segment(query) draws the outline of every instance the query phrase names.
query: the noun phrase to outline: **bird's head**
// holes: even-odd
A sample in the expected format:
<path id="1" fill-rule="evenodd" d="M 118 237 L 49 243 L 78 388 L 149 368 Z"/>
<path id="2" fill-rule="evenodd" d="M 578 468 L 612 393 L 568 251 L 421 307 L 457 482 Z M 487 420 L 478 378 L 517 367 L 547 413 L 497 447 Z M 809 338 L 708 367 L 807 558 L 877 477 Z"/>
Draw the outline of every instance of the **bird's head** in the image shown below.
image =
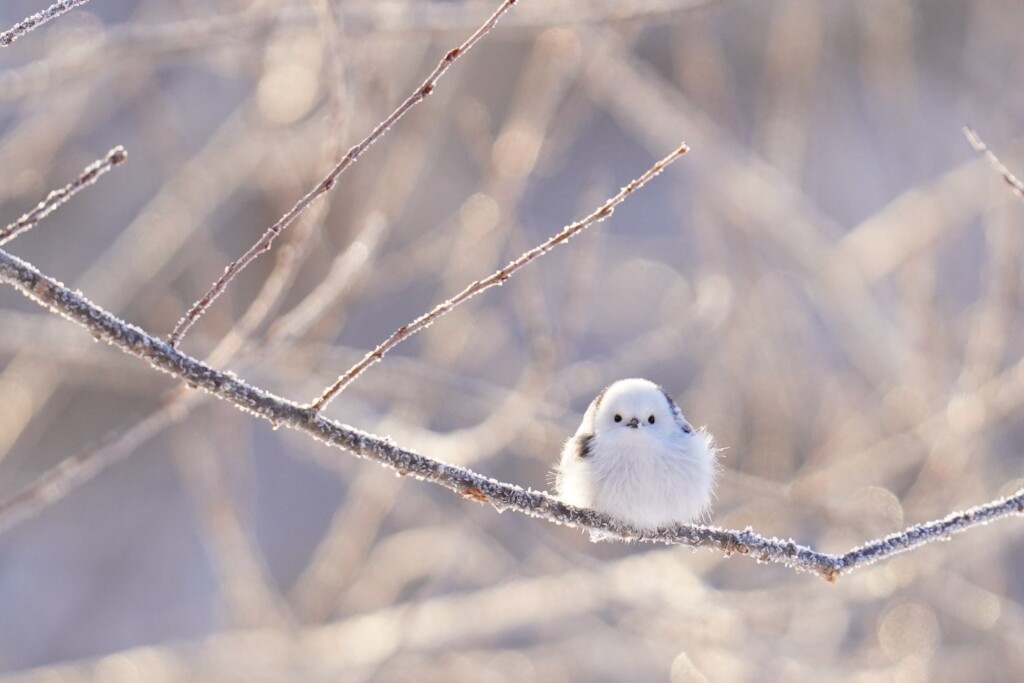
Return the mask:
<path id="1" fill-rule="evenodd" d="M 667 438 L 681 429 L 688 434 L 693 430 L 679 413 L 673 402 L 659 386 L 647 380 L 641 379 L 628 379 L 616 382 L 608 387 L 599 398 L 594 419 L 594 433 L 599 435 L 616 433 L 621 434 L 625 431 Z"/>

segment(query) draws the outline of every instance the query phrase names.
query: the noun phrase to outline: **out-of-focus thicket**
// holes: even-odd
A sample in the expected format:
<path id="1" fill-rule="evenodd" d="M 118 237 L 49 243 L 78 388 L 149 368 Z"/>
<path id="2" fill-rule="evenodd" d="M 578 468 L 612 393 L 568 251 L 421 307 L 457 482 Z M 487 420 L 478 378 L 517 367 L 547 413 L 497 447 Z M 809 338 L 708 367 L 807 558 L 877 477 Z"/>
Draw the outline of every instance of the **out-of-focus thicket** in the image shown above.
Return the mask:
<path id="1" fill-rule="evenodd" d="M 836 551 L 1021 487 L 1024 356 L 1021 262 L 1023 206 L 959 132 L 969 122 L 1012 169 L 1024 166 L 1019 139 L 1024 108 L 1024 4 L 1006 1 L 521 0 L 494 31 L 450 70 L 432 95 L 369 150 L 326 197 L 233 284 L 182 345 L 202 357 L 229 338 L 216 363 L 282 395 L 306 402 L 393 330 L 560 229 L 686 139 L 693 150 L 605 221 L 399 347 L 331 403 L 328 414 L 430 456 L 534 488 L 546 488 L 550 466 L 593 395 L 619 377 L 644 376 L 659 382 L 727 449 L 712 521 Z M 11 681 L 704 681 L 1019 681 L 1024 675 L 1024 536 L 1018 521 L 978 530 L 846 576 L 835 586 L 773 566 L 674 547 L 591 543 L 581 533 L 486 508 L 254 420 L 217 401 L 182 400 L 177 383 L 0 288 L 0 501 L 64 462 L 111 463 L 89 481 L 0 534 L 0 667 Z M 323 2 L 95 0 L 0 51 L 0 226 L 11 222 L 118 143 L 130 159 L 8 248 L 150 332 L 166 335 L 189 304 L 491 12 L 498 2 L 341 1 L 330 12 Z M 3 0 L 0 30 L 41 8 L 38 0 Z M 308 315 L 303 334 L 281 333 Z"/>

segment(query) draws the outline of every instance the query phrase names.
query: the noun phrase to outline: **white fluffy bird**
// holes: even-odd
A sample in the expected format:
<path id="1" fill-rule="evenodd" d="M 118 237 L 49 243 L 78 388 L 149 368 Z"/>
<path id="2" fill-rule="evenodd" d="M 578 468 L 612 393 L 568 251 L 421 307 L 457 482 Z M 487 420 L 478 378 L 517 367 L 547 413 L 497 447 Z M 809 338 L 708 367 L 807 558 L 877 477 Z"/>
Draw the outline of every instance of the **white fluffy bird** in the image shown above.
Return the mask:
<path id="1" fill-rule="evenodd" d="M 694 521 L 708 511 L 717 468 L 712 436 L 703 430 L 695 430 L 686 420 L 675 402 L 657 385 L 645 379 L 626 379 L 614 383 L 601 392 L 590 405 L 577 432 L 565 445 L 556 473 L 556 486 L 559 497 L 568 504 L 599 511 L 633 526 L 650 529 Z"/>

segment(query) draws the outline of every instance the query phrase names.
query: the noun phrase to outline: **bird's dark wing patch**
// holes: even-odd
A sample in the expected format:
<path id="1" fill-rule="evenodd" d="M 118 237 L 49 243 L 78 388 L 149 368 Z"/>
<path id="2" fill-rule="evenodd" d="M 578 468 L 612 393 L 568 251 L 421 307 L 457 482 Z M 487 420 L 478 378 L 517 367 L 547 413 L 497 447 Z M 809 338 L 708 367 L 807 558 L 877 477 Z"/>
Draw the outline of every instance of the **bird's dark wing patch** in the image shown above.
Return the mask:
<path id="1" fill-rule="evenodd" d="M 684 417 L 681 410 L 672 398 L 659 385 L 659 389 L 665 398 L 669 405 L 674 418 L 677 423 L 682 428 L 685 433 L 693 433 L 693 428 Z"/>
<path id="2" fill-rule="evenodd" d="M 578 458 L 585 459 L 592 457 L 593 453 L 594 434 L 584 434 L 576 436 Z"/>
<path id="3" fill-rule="evenodd" d="M 597 395 L 590 404 L 587 409 L 580 427 L 581 430 L 594 430 L 595 428 L 596 417 L 597 411 L 608 387 L 604 387 Z"/>

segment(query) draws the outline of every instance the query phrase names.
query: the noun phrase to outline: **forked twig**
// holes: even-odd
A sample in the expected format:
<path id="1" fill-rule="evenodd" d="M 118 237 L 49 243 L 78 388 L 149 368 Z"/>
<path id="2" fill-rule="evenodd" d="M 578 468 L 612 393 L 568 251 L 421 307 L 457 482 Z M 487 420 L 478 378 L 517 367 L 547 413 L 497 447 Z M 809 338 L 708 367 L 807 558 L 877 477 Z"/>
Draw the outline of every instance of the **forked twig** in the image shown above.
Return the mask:
<path id="1" fill-rule="evenodd" d="M 48 22 L 89 1 L 90 0 L 59 0 L 47 8 L 22 20 L 9 29 L 0 34 L 0 47 L 10 46 L 15 40 Z"/>
<path id="2" fill-rule="evenodd" d="M 230 264 L 222 275 L 205 295 L 193 304 L 177 324 L 166 341 L 174 348 L 188 331 L 222 293 L 233 278 L 262 253 L 269 250 L 274 239 L 318 198 L 333 188 L 339 176 L 379 139 L 406 113 L 433 92 L 439 80 L 458 58 L 467 52 L 481 39 L 493 29 L 503 15 L 515 4 L 518 0 L 504 0 L 495 12 L 468 38 L 459 46 L 449 51 L 421 85 L 387 117 L 382 121 L 360 142 L 348 150 L 344 157 L 321 181 L 265 232 L 257 242 L 238 259 Z"/>
<path id="3" fill-rule="evenodd" d="M 989 149 L 974 130 L 968 126 L 964 126 L 963 131 L 968 141 L 975 150 L 984 155 L 987 160 L 992 166 L 1000 174 L 1011 189 L 1019 198 L 1024 199 L 1024 185 L 1001 161 L 996 154 Z"/>
<path id="4" fill-rule="evenodd" d="M 85 168 L 77 179 L 60 189 L 51 191 L 34 209 L 0 230 L 0 247 L 21 234 L 30 230 L 83 189 L 93 184 L 103 175 L 127 159 L 127 154 L 122 146 L 118 146 L 108 152 L 104 158 L 96 161 Z"/>
<path id="5" fill-rule="evenodd" d="M 872 541 L 841 555 L 822 553 L 792 541 L 760 536 L 748 528 L 742 531 L 695 525 L 682 525 L 654 530 L 635 529 L 598 512 L 568 506 L 550 495 L 490 479 L 464 468 L 449 465 L 404 449 L 385 439 L 325 418 L 317 412 L 249 384 L 230 373 L 220 372 L 138 328 L 122 321 L 82 296 L 39 272 L 35 267 L 0 249 L 0 278 L 39 304 L 87 329 L 94 336 L 148 362 L 151 366 L 179 378 L 276 425 L 284 425 L 406 475 L 439 484 L 469 499 L 492 504 L 497 510 L 511 509 L 546 521 L 599 532 L 617 539 L 684 545 L 746 555 L 759 561 L 781 564 L 795 570 L 813 572 L 831 581 L 850 571 L 1004 517 L 1024 514 L 1024 488 L 1007 497 Z"/>
<path id="6" fill-rule="evenodd" d="M 386 353 L 406 339 L 428 327 L 439 318 L 467 300 L 496 285 L 502 284 L 521 268 L 592 225 L 605 219 L 611 215 L 618 204 L 659 174 L 670 164 L 689 150 L 685 144 L 681 144 L 678 148 L 628 184 L 596 210 L 586 217 L 569 225 L 543 243 L 529 250 L 485 279 L 474 281 L 453 297 L 443 302 L 410 323 L 399 328 L 387 339 L 370 352 L 343 374 L 310 405 L 311 410 L 320 411 L 334 398 L 370 366 L 380 361 Z"/>

